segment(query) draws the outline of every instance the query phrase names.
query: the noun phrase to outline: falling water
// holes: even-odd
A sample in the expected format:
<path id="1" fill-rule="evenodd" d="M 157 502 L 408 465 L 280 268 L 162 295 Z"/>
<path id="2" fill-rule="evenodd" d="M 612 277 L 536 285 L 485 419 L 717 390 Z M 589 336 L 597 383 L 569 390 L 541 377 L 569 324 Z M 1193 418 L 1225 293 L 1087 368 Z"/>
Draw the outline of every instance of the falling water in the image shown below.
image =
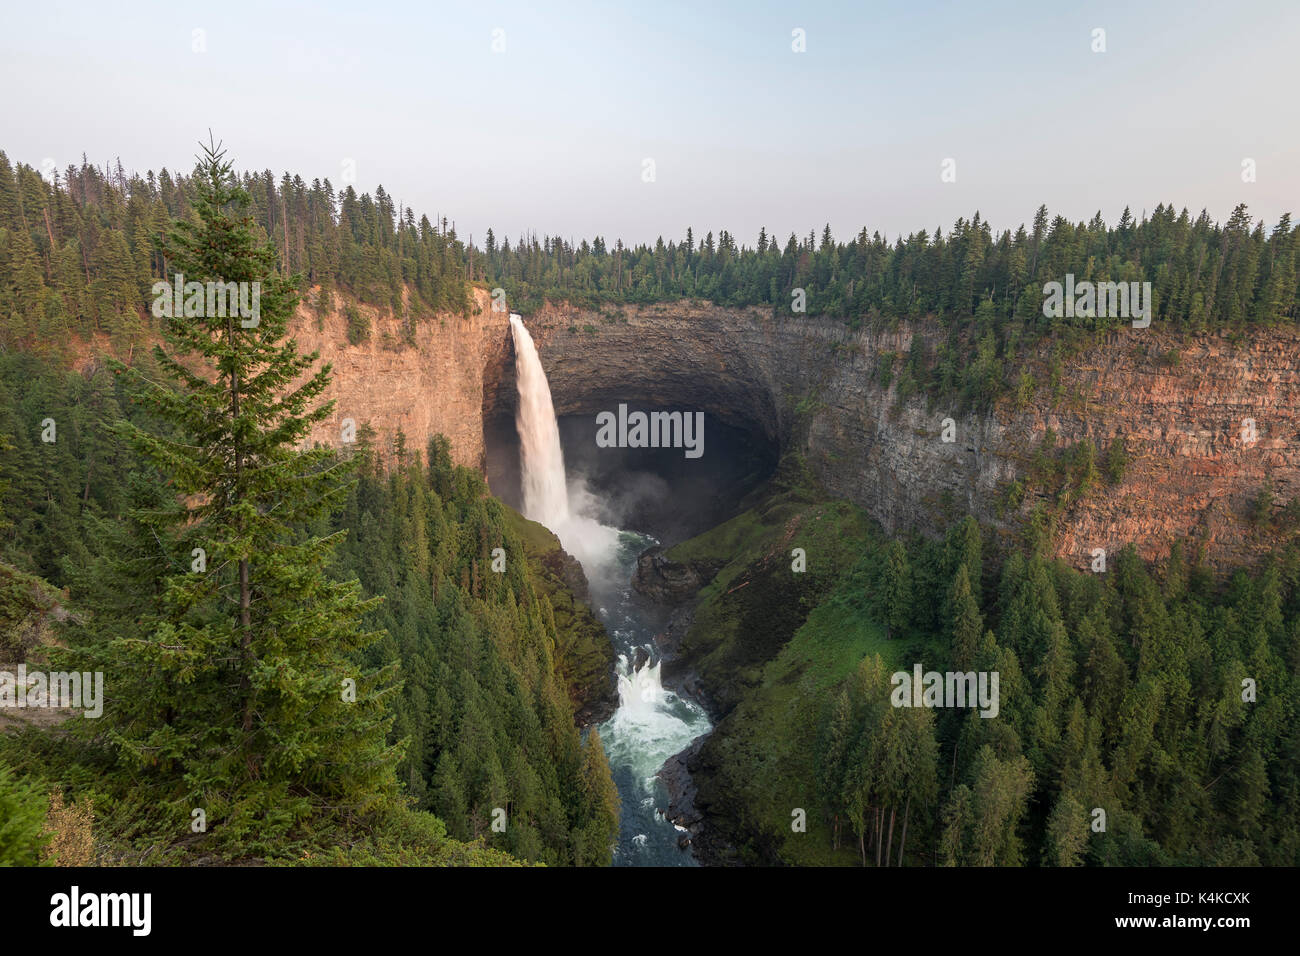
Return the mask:
<path id="1" fill-rule="evenodd" d="M 651 650 L 654 635 L 634 603 L 630 581 L 638 554 L 655 541 L 642 535 L 604 525 L 589 515 L 591 501 L 581 484 L 569 488 L 549 384 L 532 338 L 518 314 L 509 316 L 515 349 L 519 401 L 515 424 L 520 438 L 524 514 L 554 531 L 564 548 L 584 566 L 594 604 L 619 654 L 617 670 L 619 705 L 614 715 L 599 728 L 622 804 L 619 840 L 615 852 L 616 865 L 690 865 L 694 860 L 677 847 L 678 831 L 657 811 L 667 805 L 667 795 L 655 775 L 664 762 L 711 728 L 707 717 L 698 705 L 662 687 L 659 661 L 634 667 L 638 649 Z"/>
<path id="2" fill-rule="evenodd" d="M 568 489 L 559 432 L 548 381 L 532 337 L 518 314 L 511 314 L 510 319 L 515 350 L 519 399 L 515 426 L 520 437 L 524 516 L 544 525 L 556 534 L 567 552 L 579 560 L 590 579 L 612 570 L 611 563 L 618 546 L 619 529 L 603 525 L 579 509 L 571 508 L 570 495 L 580 489 Z"/>
<path id="3" fill-rule="evenodd" d="M 556 531 L 569 519 L 565 470 L 557 420 L 555 415 L 548 381 L 531 335 L 518 314 L 510 314 L 510 321 L 515 349 L 519 400 L 516 423 L 521 445 L 524 509 L 526 516 Z"/>

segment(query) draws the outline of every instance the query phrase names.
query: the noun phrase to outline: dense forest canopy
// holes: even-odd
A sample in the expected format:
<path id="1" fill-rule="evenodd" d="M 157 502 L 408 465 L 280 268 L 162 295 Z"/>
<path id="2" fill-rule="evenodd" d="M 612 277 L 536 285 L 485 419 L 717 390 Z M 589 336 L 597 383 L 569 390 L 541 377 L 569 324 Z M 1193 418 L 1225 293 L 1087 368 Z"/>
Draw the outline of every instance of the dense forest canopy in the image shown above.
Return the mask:
<path id="1" fill-rule="evenodd" d="M 1293 536 L 1256 568 L 1217 573 L 1180 541 L 1160 564 L 1147 565 L 1131 547 L 1119 551 L 1103 574 L 1068 566 L 1031 534 L 1011 545 L 968 516 L 954 518 L 941 539 L 912 534 L 891 539 L 859 508 L 828 498 L 788 459 L 770 489 L 740 516 L 668 551 L 667 559 L 719 570 L 702 594 L 682 651 L 722 713 L 691 769 L 719 841 L 710 845 L 711 858 L 723 862 L 891 866 L 1296 865 L 1300 853 L 1300 548 Z M 998 676 L 996 717 L 972 700 L 898 706 L 896 674 L 911 678 L 918 667 L 926 673 Z M 807 569 L 791 574 L 790 546 L 807 549 Z M 790 825 L 795 807 L 807 812 L 806 832 Z"/>
<path id="2" fill-rule="evenodd" d="M 1271 226 L 1252 219 L 1243 203 L 1222 223 L 1163 204 L 1138 220 L 1127 209 L 1117 223 L 1071 222 L 1041 206 L 1029 224 L 996 232 L 978 213 L 942 228 L 890 238 L 865 228 L 848 240 L 833 238 L 829 227 L 781 240 L 762 229 L 751 246 L 724 229 L 632 246 L 598 237 L 576 243 L 554 236 L 498 237 L 490 228 L 479 244 L 465 243 L 445 217 L 434 221 L 396 203 L 383 187 L 359 196 L 353 187 L 267 171 L 241 174 L 254 223 L 278 253 L 283 275 L 300 274 L 302 289 L 338 290 L 415 322 L 436 310 L 465 311 L 472 283 L 505 288 L 512 308 L 528 311 L 547 299 L 585 304 L 657 302 L 692 296 L 730 306 L 765 306 L 790 315 L 796 289 L 803 289 L 806 312 L 850 321 L 935 314 L 950 319 L 988 351 L 1002 354 L 1022 336 L 1061 330 L 1093 330 L 1124 325 L 1124 318 L 1044 318 L 1042 286 L 1071 274 L 1078 280 L 1152 283 L 1153 320 L 1193 331 L 1295 322 L 1300 315 L 1297 281 L 1297 229 L 1288 213 Z M 45 176 L 0 154 L 0 279 L 3 343 L 53 347 L 69 333 L 103 332 L 129 342 L 147 327 L 151 284 L 169 273 L 161 239 L 166 221 L 192 217 L 193 176 L 167 172 L 128 175 L 120 166 L 104 170 L 85 162 Z"/>
<path id="3" fill-rule="evenodd" d="M 1122 552 L 1108 574 L 1084 573 L 1032 551 L 1014 553 L 988 568 L 976 524 L 968 517 L 942 543 L 918 539 L 893 545 L 862 561 L 834 600 L 898 625 L 891 666 L 921 661 L 939 671 L 1000 673 L 1001 714 L 985 720 L 976 711 L 899 709 L 882 704 L 890 695 L 889 670 L 878 653 L 865 658 L 824 711 L 819 740 L 819 787 L 828 819 L 889 855 L 910 806 L 923 811 L 916 829 L 925 859 L 948 865 L 1294 865 L 1300 857 L 1300 787 L 1295 710 L 1300 679 L 1300 594 L 1296 548 L 1283 548 L 1256 573 L 1237 572 L 1220 582 L 1176 543 L 1165 567 L 1153 573 L 1130 548 Z"/>
<path id="4" fill-rule="evenodd" d="M 488 494 L 481 475 L 451 463 L 445 438 L 433 442 L 426 453 L 398 445 L 388 457 L 395 467 L 384 471 L 368 427 L 361 426 L 354 454 L 358 476 L 334 511 L 299 530 L 345 535 L 330 574 L 386 598 L 364 611 L 365 628 L 382 635 L 358 660 L 373 671 L 391 670 L 401 686 L 388 702 L 395 721 L 387 739 L 404 745 L 395 776 L 413 806 L 437 815 L 452 839 L 482 840 L 521 859 L 557 863 L 606 863 L 617 803 L 598 739 L 582 740 L 575 726 L 569 671 L 576 669 L 571 624 L 559 617 L 519 537 L 519 519 Z M 75 612 L 61 636 L 77 644 L 146 636 L 157 625 L 167 577 L 189 572 L 194 535 L 170 536 L 156 526 L 159 516 L 180 513 L 166 478 L 114 437 L 112 425 L 124 419 L 149 427 L 157 422 L 132 401 L 120 378 L 102 366 L 86 375 L 62 370 L 48 358 L 22 352 L 0 357 L 0 436 L 8 440 L 0 456 L 0 663 L 24 659 L 34 622 L 60 606 Z M 152 794 L 141 779 L 106 771 L 103 779 L 84 782 L 77 792 L 99 796 L 102 807 L 126 798 L 115 790 L 127 786 Z M 76 763 L 62 751 L 32 772 L 57 779 Z M 46 445 L 28 425 L 48 417 L 59 423 L 58 441 Z M 503 834 L 489 827 L 496 806 L 508 810 L 510 825 Z M 504 574 L 491 572 L 492 551 L 499 546 L 509 556 Z"/>

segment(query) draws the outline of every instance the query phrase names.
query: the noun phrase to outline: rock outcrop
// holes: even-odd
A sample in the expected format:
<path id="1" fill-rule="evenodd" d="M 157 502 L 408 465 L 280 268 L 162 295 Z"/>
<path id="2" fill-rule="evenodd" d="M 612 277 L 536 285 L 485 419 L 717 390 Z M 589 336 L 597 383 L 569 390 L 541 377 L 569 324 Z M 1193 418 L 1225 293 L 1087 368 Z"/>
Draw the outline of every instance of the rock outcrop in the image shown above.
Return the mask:
<path id="1" fill-rule="evenodd" d="M 694 600 L 700 589 L 709 582 L 716 573 L 716 569 L 702 568 L 692 564 L 673 562 L 664 557 L 662 547 L 652 547 L 639 555 L 634 576 L 634 586 L 637 592 L 646 596 L 660 606 L 672 607 Z"/>

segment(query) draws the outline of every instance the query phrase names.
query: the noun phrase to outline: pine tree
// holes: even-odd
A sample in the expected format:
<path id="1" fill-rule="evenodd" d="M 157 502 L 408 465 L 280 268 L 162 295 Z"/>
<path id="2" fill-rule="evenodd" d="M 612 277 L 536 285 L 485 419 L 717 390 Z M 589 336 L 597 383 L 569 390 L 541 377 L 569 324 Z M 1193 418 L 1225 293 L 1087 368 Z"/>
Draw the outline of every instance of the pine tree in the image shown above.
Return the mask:
<path id="1" fill-rule="evenodd" d="M 1087 815 L 1083 806 L 1070 791 L 1064 790 L 1060 795 L 1048 819 L 1043 857 L 1044 864 L 1064 867 L 1079 866 L 1086 847 L 1089 832 Z"/>
<path id="2" fill-rule="evenodd" d="M 897 636 L 906 626 L 909 619 L 912 601 L 911 592 L 911 572 L 906 551 L 901 542 L 894 540 L 888 550 L 885 572 L 883 601 L 888 637 Z"/>
<path id="3" fill-rule="evenodd" d="M 954 526 L 948 534 L 946 544 L 950 573 L 955 575 L 958 567 L 964 565 L 967 571 L 970 590 L 977 604 L 980 602 L 982 571 L 982 537 L 978 522 L 973 516 L 967 515 L 963 520 Z"/>
<path id="4" fill-rule="evenodd" d="M 831 715 L 823 731 L 818 750 L 816 766 L 819 786 L 824 800 L 832 812 L 832 849 L 839 849 L 840 825 L 844 810 L 842 802 L 843 784 L 849 747 L 852 742 L 852 712 L 847 692 L 842 690 L 834 702 Z"/>
<path id="5" fill-rule="evenodd" d="M 948 599 L 951 617 L 951 647 L 952 661 L 956 670 L 965 671 L 971 668 L 979 648 L 983 630 L 983 620 L 971 591 L 966 565 L 962 564 L 957 571 Z"/>
<path id="6" fill-rule="evenodd" d="M 620 813 L 620 798 L 611 778 L 609 764 L 597 729 L 592 726 L 583 745 L 581 779 L 585 809 L 588 819 L 583 832 L 583 857 L 576 862 L 589 865 L 605 865 L 609 863 L 611 849 L 618 833 Z"/>
<path id="7" fill-rule="evenodd" d="M 930 807 L 938 792 L 938 749 L 934 734 L 934 713 L 924 708 L 901 709 L 898 733 L 901 739 L 901 781 L 900 792 L 904 801 L 901 813 L 901 826 L 898 857 L 895 866 L 903 863 L 909 822 L 913 806 L 922 811 Z M 892 850 L 892 826 L 890 844 Z M 891 813 L 898 809 L 896 804 Z"/>
<path id="8" fill-rule="evenodd" d="M 1018 825 L 1027 808 L 1028 797 L 1033 790 L 1034 775 L 1023 755 L 1002 761 L 996 757 L 991 747 L 984 746 L 976 756 L 972 773 L 973 819 L 970 850 L 972 864 L 980 866 L 1017 866 L 1022 864 Z"/>

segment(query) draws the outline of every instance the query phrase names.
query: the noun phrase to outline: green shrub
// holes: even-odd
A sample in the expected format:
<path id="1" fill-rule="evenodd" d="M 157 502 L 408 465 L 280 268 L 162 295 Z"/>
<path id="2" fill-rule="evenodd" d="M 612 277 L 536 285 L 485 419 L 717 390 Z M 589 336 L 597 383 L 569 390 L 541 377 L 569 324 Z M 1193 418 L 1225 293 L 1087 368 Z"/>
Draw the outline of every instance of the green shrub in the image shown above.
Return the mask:
<path id="1" fill-rule="evenodd" d="M 369 339 L 371 327 L 369 317 L 354 306 L 350 305 L 345 308 L 344 312 L 347 325 L 347 337 L 349 344 L 356 345 L 362 344 Z"/>
<path id="2" fill-rule="evenodd" d="M 1117 484 L 1122 480 L 1128 462 L 1125 438 L 1121 435 L 1117 435 L 1112 439 L 1106 455 L 1105 470 L 1110 484 Z"/>
<path id="3" fill-rule="evenodd" d="M 34 785 L 13 774 L 7 766 L 0 765 L 0 866 L 43 866 L 43 850 L 48 837 L 43 831 L 47 810 L 47 799 L 42 788 Z"/>

